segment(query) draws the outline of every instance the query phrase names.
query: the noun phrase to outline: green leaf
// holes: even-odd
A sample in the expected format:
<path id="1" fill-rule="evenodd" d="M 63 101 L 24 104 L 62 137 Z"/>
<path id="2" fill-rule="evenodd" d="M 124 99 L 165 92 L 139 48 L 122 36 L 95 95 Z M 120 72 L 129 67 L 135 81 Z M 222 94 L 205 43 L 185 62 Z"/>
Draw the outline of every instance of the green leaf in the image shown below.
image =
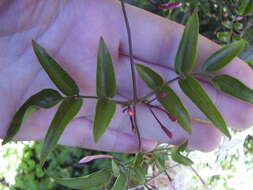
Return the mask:
<path id="1" fill-rule="evenodd" d="M 141 153 L 139 153 L 135 155 L 135 158 L 133 166 L 134 164 L 134 167 L 141 166 L 142 166 L 144 159 L 143 154 Z"/>
<path id="2" fill-rule="evenodd" d="M 135 167 L 130 170 L 130 176 L 131 180 L 132 180 L 137 183 L 140 184 L 144 184 L 145 180 L 145 177 L 146 173 L 144 168 L 139 166 Z"/>
<path id="3" fill-rule="evenodd" d="M 114 177 L 118 177 L 120 174 L 120 169 L 118 165 L 115 160 L 112 160 L 112 169 Z"/>
<path id="4" fill-rule="evenodd" d="M 229 63 L 237 56 L 239 55 L 241 51 L 245 48 L 246 44 L 247 43 L 243 40 L 239 40 L 241 41 L 237 41 L 225 46 L 210 56 L 205 62 L 202 68 L 203 71 L 206 72 L 214 72 L 219 70 L 226 66 Z"/>
<path id="5" fill-rule="evenodd" d="M 196 61 L 197 53 L 198 41 L 199 25 L 199 21 L 198 16 L 196 11 L 195 11 L 188 21 L 184 30 L 184 31 L 177 53 L 175 61 L 175 69 L 177 74 L 186 74 L 192 71 L 194 65 Z"/>
<path id="6" fill-rule="evenodd" d="M 234 28 L 233 27 L 233 23 L 230 21 L 225 21 L 221 23 L 223 24 L 222 25 L 227 28 L 230 29 Z"/>
<path id="7" fill-rule="evenodd" d="M 189 115 L 186 109 L 181 101 L 177 95 L 169 86 L 166 86 L 162 88 L 160 92 L 157 93 L 158 100 L 163 107 L 172 115 L 176 118 L 181 127 L 186 131 L 191 134 L 191 120 Z M 161 97 L 158 95 L 162 92 L 167 94 L 167 96 L 163 97 Z"/>
<path id="8" fill-rule="evenodd" d="M 73 119 L 78 113 L 82 107 L 83 101 L 82 99 L 74 97 L 69 97 L 65 99 L 64 99 L 57 111 L 51 123 L 46 135 L 42 149 L 41 155 L 40 160 L 41 158 L 41 164 L 43 165 L 48 155 L 56 146 L 63 132 L 66 127 Z"/>
<path id="9" fill-rule="evenodd" d="M 212 78 L 212 82 L 216 88 L 217 88 L 221 91 L 227 94 L 237 98 L 243 101 L 253 104 L 253 90 L 248 87 L 239 80 L 228 75 L 222 75 Z"/>
<path id="10" fill-rule="evenodd" d="M 52 81 L 57 87 L 61 92 L 68 96 L 71 96 L 76 95 L 79 93 L 79 89 L 76 83 L 75 82 L 59 64 L 51 57 L 49 55 L 44 48 L 34 41 L 32 41 L 33 49 L 39 61 L 39 62 L 43 68 L 47 73 L 49 77 Z"/>
<path id="11" fill-rule="evenodd" d="M 111 190 L 126 190 L 126 189 L 128 185 L 128 180 L 127 175 L 122 172 L 121 173 L 117 178 Z"/>
<path id="12" fill-rule="evenodd" d="M 110 123 L 116 110 L 116 104 L 112 102 L 106 101 L 108 100 L 104 100 L 100 99 L 102 100 L 98 100 L 96 107 L 96 112 L 94 121 L 93 134 L 95 142 L 97 142 L 103 134 L 104 134 Z"/>
<path id="13" fill-rule="evenodd" d="M 217 32 L 216 37 L 217 35 L 218 40 L 222 41 L 223 42 L 229 43 L 231 40 L 231 36 L 232 36 L 230 32 Z"/>
<path id="14" fill-rule="evenodd" d="M 91 190 L 95 188 L 101 188 L 106 185 L 109 184 L 112 178 L 112 173 L 110 170 L 104 169 L 97 172 L 91 174 L 87 176 L 72 178 L 60 178 L 52 176 L 49 177 L 51 177 L 58 183 L 69 188 L 84 190 Z"/>
<path id="15" fill-rule="evenodd" d="M 252 26 L 248 28 L 244 33 L 242 37 L 244 39 L 248 42 L 251 43 L 253 42 L 253 26 Z"/>
<path id="16" fill-rule="evenodd" d="M 31 114 L 41 108 L 47 109 L 52 107 L 58 103 L 62 100 L 62 96 L 56 91 L 52 89 L 45 89 L 41 91 L 30 97 L 18 110 L 15 114 L 9 126 L 6 137 L 2 143 L 3 145 L 7 143 L 12 140 L 15 135 L 17 134 L 20 129 L 22 125 Z"/>
<path id="17" fill-rule="evenodd" d="M 164 170 L 166 166 L 165 163 L 166 157 L 165 153 L 159 153 L 157 154 L 153 154 L 155 161 L 155 163 L 158 169 L 160 170 Z"/>
<path id="18" fill-rule="evenodd" d="M 253 70 L 253 60 L 245 60 L 245 61 Z"/>
<path id="19" fill-rule="evenodd" d="M 241 0 L 241 6 L 240 4 L 239 9 L 238 11 L 241 16 L 246 16 L 250 14 L 251 12 L 252 14 L 253 8 L 253 1 L 251 0 Z"/>
<path id="20" fill-rule="evenodd" d="M 233 24 L 234 29 L 237 30 L 242 30 L 243 28 L 243 24 L 239 22 L 237 22 Z"/>
<path id="21" fill-rule="evenodd" d="M 135 66 L 139 75 L 144 82 L 145 80 L 145 82 L 148 86 L 148 87 L 152 89 L 156 89 L 160 87 L 164 84 L 164 81 L 160 75 L 148 67 L 140 64 L 135 64 Z"/>
<path id="22" fill-rule="evenodd" d="M 110 53 L 102 37 L 101 37 L 99 45 L 99 47 L 97 55 L 97 68 L 96 79 L 97 95 L 100 97 L 114 97 L 116 93 L 116 83 L 114 70 Z"/>
<path id="23" fill-rule="evenodd" d="M 187 76 L 186 78 L 179 80 L 179 85 L 182 90 L 191 100 L 206 116 L 214 125 L 217 128 L 223 133 L 230 138 L 231 138 L 226 124 L 222 116 L 217 109 L 215 105 L 214 105 L 209 97 L 205 91 L 201 86 L 197 80 L 190 76 Z"/>
<path id="24" fill-rule="evenodd" d="M 183 152 L 186 148 L 188 143 L 187 141 L 178 147 L 176 147 L 172 148 L 171 153 L 171 157 L 174 161 L 184 165 L 188 166 L 193 164 L 192 160 L 191 160 L 188 158 L 180 154 L 180 152 Z"/>

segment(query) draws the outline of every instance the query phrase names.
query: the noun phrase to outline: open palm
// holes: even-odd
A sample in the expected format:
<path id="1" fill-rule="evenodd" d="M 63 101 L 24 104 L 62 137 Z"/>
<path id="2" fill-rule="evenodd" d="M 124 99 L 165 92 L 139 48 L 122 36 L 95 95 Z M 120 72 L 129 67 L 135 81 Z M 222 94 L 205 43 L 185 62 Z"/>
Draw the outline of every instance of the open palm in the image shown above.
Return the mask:
<path id="1" fill-rule="evenodd" d="M 0 78 L 0 137 L 4 138 L 9 123 L 17 109 L 28 97 L 44 88 L 56 88 L 39 64 L 32 50 L 31 44 L 32 38 L 42 45 L 61 65 L 74 79 L 81 89 L 80 95 L 95 95 L 96 71 L 96 57 L 99 39 L 102 35 L 105 40 L 113 57 L 113 61 L 116 72 L 118 87 L 116 100 L 126 100 L 132 98 L 132 84 L 128 53 L 127 35 L 119 3 L 115 0 L 55 1 L 30 1 L 1 1 L 0 6 L 0 24 Z M 176 75 L 173 70 L 173 62 L 182 32 L 182 26 L 136 8 L 128 6 L 128 13 L 132 30 L 135 61 L 152 67 L 167 79 L 173 79 Z M 68 126 L 61 139 L 62 144 L 100 150 L 123 152 L 133 152 L 137 150 L 138 142 L 132 131 L 128 116 L 118 105 L 116 114 L 109 129 L 96 145 L 92 137 L 92 126 L 96 102 L 92 100 L 85 100 L 85 104 L 78 115 Z M 206 151 L 215 148 L 219 143 L 221 136 L 219 131 L 210 125 L 197 122 L 193 122 L 193 134 L 190 136 L 180 128 L 176 122 L 171 122 L 166 116 L 158 112 L 160 120 L 173 132 L 173 138 L 169 139 L 161 130 L 147 108 L 143 105 L 138 105 L 138 122 L 142 138 L 144 149 L 149 150 L 154 147 L 156 141 L 178 144 L 189 138 L 190 147 Z M 229 126 L 237 128 L 247 128 L 253 123 L 253 118 L 250 117 L 253 112 L 253 106 L 219 93 L 208 84 L 203 85 L 226 120 Z M 16 137 L 16 140 L 42 140 L 57 108 L 47 110 L 40 110 L 32 115 Z M 253 87 L 253 74 L 249 67 L 241 61 L 237 59 L 221 71 L 238 78 L 248 85 Z M 198 62 L 201 63 L 210 54 L 220 47 L 201 36 Z M 171 85 L 182 99 L 193 118 L 205 119 L 204 115 L 181 93 L 176 82 Z M 138 96 L 144 95 L 150 91 L 138 78 Z"/>

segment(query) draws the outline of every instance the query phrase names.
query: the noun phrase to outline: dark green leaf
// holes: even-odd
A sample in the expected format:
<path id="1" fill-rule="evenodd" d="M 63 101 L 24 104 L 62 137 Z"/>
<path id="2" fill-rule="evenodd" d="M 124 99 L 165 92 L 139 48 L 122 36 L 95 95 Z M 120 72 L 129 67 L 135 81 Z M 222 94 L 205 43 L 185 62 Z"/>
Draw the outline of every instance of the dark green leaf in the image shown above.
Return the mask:
<path id="1" fill-rule="evenodd" d="M 100 138 L 105 132 L 109 125 L 112 119 L 116 109 L 116 104 L 108 101 L 106 100 L 98 100 L 96 107 L 96 112 L 94 121 L 93 134 L 95 142 L 97 142 Z"/>
<path id="2" fill-rule="evenodd" d="M 142 80 L 146 82 L 145 83 L 150 87 L 148 88 L 155 89 L 156 89 L 160 87 L 164 84 L 164 82 L 161 76 L 154 71 L 149 68 L 149 67 L 139 64 L 135 64 L 137 71 Z"/>
<path id="3" fill-rule="evenodd" d="M 229 63 L 237 56 L 239 55 L 241 51 L 245 48 L 246 44 L 247 43 L 243 40 L 239 40 L 241 41 L 237 41 L 225 46 L 210 56 L 205 62 L 203 66 L 202 70 L 206 72 L 214 72 L 219 70 L 226 66 Z"/>
<path id="4" fill-rule="evenodd" d="M 51 176 L 56 182 L 64 186 L 75 189 L 82 190 L 91 190 L 95 188 L 99 188 L 99 189 L 108 184 L 109 184 L 112 178 L 112 172 L 109 170 L 104 169 L 97 172 L 91 174 L 87 176 L 72 178 L 60 178 Z"/>
<path id="5" fill-rule="evenodd" d="M 128 185 L 128 180 L 127 175 L 122 172 L 121 173 L 117 178 L 111 190 L 126 190 L 126 189 Z"/>
<path id="6" fill-rule="evenodd" d="M 217 88 L 223 92 L 239 99 L 249 103 L 253 104 L 253 90 L 247 87 L 247 86 L 237 79 L 232 77 L 233 76 L 225 75 L 222 75 L 212 78 L 212 82 L 216 88 Z"/>
<path id="7" fill-rule="evenodd" d="M 205 91 L 201 86 L 197 80 L 190 76 L 187 76 L 186 78 L 179 80 L 179 84 L 184 93 L 188 96 L 191 100 L 206 116 L 214 125 L 217 128 L 227 136 L 230 138 L 231 137 L 228 130 L 227 126 L 222 116 L 217 109 L 215 105 L 214 105 L 209 97 Z"/>
<path id="8" fill-rule="evenodd" d="M 67 125 L 71 122 L 76 115 L 77 115 L 81 108 L 83 103 L 83 100 L 75 97 L 70 97 L 65 99 L 64 99 L 57 111 L 51 123 L 46 135 L 42 149 L 41 158 L 40 157 L 42 166 L 43 165 L 49 153 L 54 149 L 58 142 Z"/>
<path id="9" fill-rule="evenodd" d="M 134 167 L 141 166 L 142 166 L 144 160 L 143 155 L 142 153 L 139 153 L 135 155 L 134 166 Z"/>
<path id="10" fill-rule="evenodd" d="M 196 61 L 197 53 L 198 41 L 199 25 L 199 21 L 198 16 L 196 11 L 195 11 L 188 21 L 184 30 L 184 32 L 182 38 L 180 42 L 179 49 L 178 49 L 175 61 L 175 69 L 178 75 L 179 74 L 185 74 L 191 72 L 194 65 Z"/>
<path id="11" fill-rule="evenodd" d="M 189 133 L 191 133 L 191 120 L 189 115 L 187 111 L 179 98 L 176 94 L 169 86 L 166 86 L 162 88 L 160 92 L 158 92 L 157 96 L 160 103 L 169 113 L 175 117 L 182 128 Z M 167 94 L 167 96 L 163 97 L 161 97 L 158 95 L 162 92 Z"/>
<path id="12" fill-rule="evenodd" d="M 22 125 L 31 114 L 40 108 L 42 108 L 47 109 L 52 107 L 58 103 L 62 100 L 62 96 L 56 91 L 52 89 L 45 89 L 41 91 L 30 97 L 18 110 L 15 114 L 9 126 L 7 133 L 7 135 L 2 144 L 5 144 L 12 140 L 15 135 L 17 134 L 20 129 Z"/>
<path id="13" fill-rule="evenodd" d="M 239 11 L 238 11 L 240 15 L 245 16 L 246 16 L 253 12 L 253 1 L 251 0 L 241 0 L 241 5 L 239 7 Z"/>
<path id="14" fill-rule="evenodd" d="M 250 43 L 252 43 L 253 41 L 253 26 L 252 26 L 248 28 L 244 33 L 242 37 L 244 39 Z"/>
<path id="15" fill-rule="evenodd" d="M 100 97 L 111 97 L 115 96 L 116 92 L 116 83 L 113 65 L 112 63 L 112 59 L 109 51 L 102 37 L 100 40 L 99 47 L 97 55 L 97 68 L 96 79 L 97 95 Z"/>
<path id="16" fill-rule="evenodd" d="M 33 48 L 33 49 L 41 65 L 47 73 L 49 77 L 52 81 L 57 87 L 60 91 L 66 95 L 71 96 L 75 95 L 79 93 L 79 89 L 75 82 L 59 64 L 51 57 L 49 55 L 44 48 L 34 41 L 32 42 Z"/>

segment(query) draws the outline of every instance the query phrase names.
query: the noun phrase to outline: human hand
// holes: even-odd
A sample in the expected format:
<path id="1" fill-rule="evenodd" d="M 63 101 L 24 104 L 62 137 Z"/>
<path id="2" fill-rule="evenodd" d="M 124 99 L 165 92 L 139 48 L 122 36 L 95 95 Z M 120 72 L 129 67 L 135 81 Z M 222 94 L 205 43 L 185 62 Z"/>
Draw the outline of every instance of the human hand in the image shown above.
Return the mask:
<path id="1" fill-rule="evenodd" d="M 31 40 L 34 39 L 47 49 L 51 56 L 55 58 L 77 82 L 81 90 L 80 94 L 95 95 L 96 55 L 99 39 L 102 35 L 112 53 L 118 84 L 117 99 L 126 100 L 132 98 L 132 85 L 129 61 L 128 56 L 128 44 L 125 26 L 119 3 L 114 0 L 87 0 L 66 2 L 60 1 L 41 1 L 36 3 L 32 1 L 3 3 L 0 8 L 3 12 L 0 18 L 0 22 L 4 24 L 0 29 L 0 47 L 2 51 L 0 55 L 0 106 L 0 122 L 0 136 L 4 137 L 10 121 L 17 108 L 29 97 L 43 88 L 55 88 L 46 74 L 39 65 L 31 48 Z M 137 62 L 149 65 L 169 80 L 177 75 L 171 70 L 183 28 L 182 26 L 146 12 L 129 6 L 127 10 L 132 31 L 134 52 Z M 60 143 L 73 146 L 99 150 L 123 152 L 132 152 L 137 151 L 138 143 L 136 136 L 132 133 L 129 119 L 119 106 L 109 129 L 96 145 L 92 137 L 92 122 L 94 115 L 95 101 L 86 99 L 83 108 L 76 118 L 69 124 L 61 139 Z M 210 125 L 197 122 L 193 122 L 193 133 L 190 137 L 177 123 L 169 121 L 164 114 L 160 114 L 159 117 L 173 133 L 173 138 L 169 139 L 160 129 L 148 110 L 144 105 L 139 105 L 137 110 L 138 114 L 138 120 L 141 136 L 148 139 L 142 141 L 145 150 L 151 150 L 155 144 L 152 140 L 174 144 L 180 143 L 189 138 L 190 147 L 205 151 L 215 148 L 219 143 L 221 136 L 219 131 Z M 226 120 L 229 126 L 237 128 L 245 128 L 250 126 L 253 121 L 250 117 L 253 106 L 219 93 L 207 84 L 202 84 L 209 94 Z M 16 137 L 16 140 L 42 140 L 45 134 L 56 108 L 48 110 L 41 110 L 33 114 Z M 226 73 L 238 78 L 252 87 L 253 81 L 252 70 L 238 58 L 220 72 Z M 199 65 L 210 54 L 218 49 L 217 45 L 201 36 L 199 44 Z M 206 119 L 195 106 L 182 94 L 175 82 L 171 85 L 182 99 L 193 118 Z M 138 78 L 138 96 L 146 95 L 150 91 L 142 81 Z"/>

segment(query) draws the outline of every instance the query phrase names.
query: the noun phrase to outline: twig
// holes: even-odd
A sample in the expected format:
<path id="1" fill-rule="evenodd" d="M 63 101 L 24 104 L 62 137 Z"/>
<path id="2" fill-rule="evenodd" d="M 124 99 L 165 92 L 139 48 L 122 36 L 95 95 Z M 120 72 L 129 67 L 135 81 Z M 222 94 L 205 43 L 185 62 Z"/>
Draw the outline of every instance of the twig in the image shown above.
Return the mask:
<path id="1" fill-rule="evenodd" d="M 130 63 L 131 69 L 132 80 L 133 90 L 133 110 L 135 114 L 133 116 L 133 123 L 134 127 L 136 130 L 137 135 L 138 139 L 138 149 L 140 153 L 142 148 L 141 143 L 140 134 L 137 122 L 136 105 L 138 101 L 137 91 L 136 82 L 136 78 L 134 64 L 133 47 L 132 43 L 132 39 L 130 27 L 126 11 L 124 0 L 121 0 L 121 4 L 122 10 L 123 13 L 126 26 L 128 38 L 129 52 Z"/>
<path id="2" fill-rule="evenodd" d="M 200 180 L 201 182 L 205 188 L 208 188 L 208 186 L 204 180 L 195 169 L 191 166 L 189 166 L 190 168 L 194 173 Z"/>

